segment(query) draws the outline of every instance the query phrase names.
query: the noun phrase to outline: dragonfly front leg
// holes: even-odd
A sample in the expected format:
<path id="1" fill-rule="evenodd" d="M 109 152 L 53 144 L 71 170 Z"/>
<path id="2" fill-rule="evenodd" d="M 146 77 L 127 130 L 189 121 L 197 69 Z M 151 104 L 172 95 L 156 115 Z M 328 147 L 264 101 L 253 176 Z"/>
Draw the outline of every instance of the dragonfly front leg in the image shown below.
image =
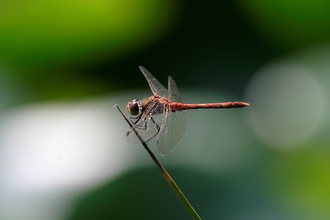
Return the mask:
<path id="1" fill-rule="evenodd" d="M 157 122 L 157 118 L 156 118 L 148 116 L 146 118 L 144 117 L 141 118 L 138 123 L 134 124 L 131 129 L 127 132 L 126 137 L 129 143 L 139 143 L 143 142 L 147 143 L 150 139 L 154 138 L 160 131 L 160 126 Z"/>
<path id="2" fill-rule="evenodd" d="M 134 124 L 134 128 L 137 128 L 143 130 L 147 130 L 148 128 L 147 121 L 148 120 L 152 120 L 151 121 L 153 125 L 157 130 L 156 134 L 153 137 L 158 134 L 160 130 L 160 126 L 157 123 L 153 118 L 154 117 L 149 116 L 147 120 L 146 121 L 145 119 L 141 119 L 143 122 L 139 124 L 137 124 L 137 123 L 141 117 L 142 116 L 134 118 L 132 119 L 137 119 L 137 121 L 133 122 L 134 121 L 130 121 Z"/>
<path id="3" fill-rule="evenodd" d="M 130 122 L 135 125 L 138 121 L 139 123 L 139 121 L 142 116 L 142 114 L 141 114 L 136 117 L 131 117 L 133 116 L 129 117 Z"/>

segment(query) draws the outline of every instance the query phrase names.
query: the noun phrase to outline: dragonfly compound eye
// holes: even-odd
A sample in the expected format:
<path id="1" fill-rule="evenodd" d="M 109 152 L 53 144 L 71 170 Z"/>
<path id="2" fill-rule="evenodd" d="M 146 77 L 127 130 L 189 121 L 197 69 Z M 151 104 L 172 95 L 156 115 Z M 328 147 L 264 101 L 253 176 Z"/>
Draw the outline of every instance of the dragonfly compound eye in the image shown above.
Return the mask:
<path id="1" fill-rule="evenodd" d="M 129 101 L 128 104 L 127 103 L 126 108 L 127 112 L 128 112 L 132 115 L 138 115 L 140 110 L 140 104 L 138 100 L 137 99 L 133 99 L 130 103 Z"/>

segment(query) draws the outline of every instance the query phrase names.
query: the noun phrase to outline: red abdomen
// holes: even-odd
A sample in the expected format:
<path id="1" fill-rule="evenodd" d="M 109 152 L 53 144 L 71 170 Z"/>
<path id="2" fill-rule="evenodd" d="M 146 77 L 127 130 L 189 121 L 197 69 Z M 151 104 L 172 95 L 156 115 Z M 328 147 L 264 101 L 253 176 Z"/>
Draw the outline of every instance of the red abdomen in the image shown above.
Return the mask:
<path id="1" fill-rule="evenodd" d="M 191 109 L 208 108 L 237 108 L 246 107 L 250 105 L 249 103 L 241 102 L 235 101 L 237 102 L 228 102 L 212 103 L 194 104 L 188 104 L 176 102 L 173 102 L 169 103 L 172 109 L 179 110 Z"/>

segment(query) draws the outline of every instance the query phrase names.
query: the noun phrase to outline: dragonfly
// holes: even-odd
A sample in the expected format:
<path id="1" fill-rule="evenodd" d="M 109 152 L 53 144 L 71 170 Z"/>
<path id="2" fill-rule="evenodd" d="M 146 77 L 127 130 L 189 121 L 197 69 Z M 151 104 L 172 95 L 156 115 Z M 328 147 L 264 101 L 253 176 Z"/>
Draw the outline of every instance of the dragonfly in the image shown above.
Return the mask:
<path id="1" fill-rule="evenodd" d="M 128 143 L 137 144 L 142 142 L 146 143 L 157 136 L 157 146 L 161 155 L 165 155 L 172 151 L 175 145 L 179 142 L 185 131 L 188 118 L 185 110 L 192 109 L 202 109 L 225 108 L 240 108 L 249 106 L 249 103 L 237 101 L 231 102 L 206 103 L 200 104 L 192 104 L 184 103 L 181 98 L 176 84 L 174 80 L 170 75 L 168 78 L 168 90 L 146 69 L 141 66 L 139 67 L 148 83 L 153 95 L 141 101 L 135 98 L 126 105 L 126 109 L 129 114 L 132 115 L 129 119 L 131 121 L 132 125 L 131 129 L 127 132 L 126 137 Z"/>

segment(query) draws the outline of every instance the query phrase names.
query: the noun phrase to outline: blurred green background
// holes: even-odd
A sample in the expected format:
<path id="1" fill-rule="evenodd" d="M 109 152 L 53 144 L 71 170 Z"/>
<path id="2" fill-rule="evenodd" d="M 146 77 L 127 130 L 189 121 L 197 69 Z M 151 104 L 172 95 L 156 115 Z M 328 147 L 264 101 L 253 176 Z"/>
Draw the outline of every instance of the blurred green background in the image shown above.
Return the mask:
<path id="1" fill-rule="evenodd" d="M 109 0 L 80 1 L 70 0 L 17 0 L 0 2 L 0 199 L 0 219 L 191 219 L 189 215 L 141 146 L 128 145 L 125 140 L 126 123 L 112 106 L 117 103 L 123 109 L 130 99 L 147 97 L 151 93 L 138 66 L 145 66 L 165 87 L 168 74 L 176 80 L 184 101 L 192 102 L 245 101 L 251 104 L 247 109 L 190 111 L 187 131 L 172 153 L 160 159 L 201 217 L 207 219 L 330 219 L 330 141 L 329 136 L 330 120 L 328 116 L 330 87 L 330 2 L 317 0 L 313 1 L 274 0 L 268 1 L 207 1 L 200 3 L 190 1 L 140 0 L 115 1 Z M 154 142 L 149 142 L 155 154 L 159 156 Z"/>

